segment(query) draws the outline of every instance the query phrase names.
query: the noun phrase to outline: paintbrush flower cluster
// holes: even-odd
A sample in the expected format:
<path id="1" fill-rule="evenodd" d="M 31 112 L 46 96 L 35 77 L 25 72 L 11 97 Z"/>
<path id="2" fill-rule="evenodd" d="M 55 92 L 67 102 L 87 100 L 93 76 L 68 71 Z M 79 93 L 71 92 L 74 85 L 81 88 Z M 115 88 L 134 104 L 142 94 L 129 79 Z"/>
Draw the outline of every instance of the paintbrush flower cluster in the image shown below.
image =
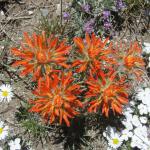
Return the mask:
<path id="1" fill-rule="evenodd" d="M 47 38 L 44 32 L 40 35 L 34 34 L 31 36 L 24 32 L 24 40 L 22 43 L 20 48 L 12 48 L 11 51 L 13 55 L 17 57 L 17 59 L 13 64 L 13 66 L 20 66 L 21 70 L 20 75 L 23 76 L 31 75 L 34 82 L 37 82 L 37 86 L 33 93 L 36 97 L 28 102 L 31 104 L 30 112 L 39 113 L 46 122 L 51 124 L 58 122 L 61 124 L 65 122 L 67 126 L 70 126 L 70 120 L 76 116 L 87 111 L 96 113 L 101 111 L 106 117 L 109 117 L 111 113 L 118 114 L 122 114 L 123 106 L 128 103 L 129 92 L 133 85 L 132 84 L 137 78 L 142 80 L 142 75 L 144 71 L 144 62 L 141 55 L 141 46 L 136 42 L 132 43 L 129 47 L 122 43 L 120 44 L 114 44 L 107 39 L 103 40 L 99 37 L 97 37 L 93 32 L 90 36 L 87 32 L 85 38 L 77 37 L 73 37 L 74 44 L 68 45 L 65 40 L 61 40 L 53 35 Z"/>

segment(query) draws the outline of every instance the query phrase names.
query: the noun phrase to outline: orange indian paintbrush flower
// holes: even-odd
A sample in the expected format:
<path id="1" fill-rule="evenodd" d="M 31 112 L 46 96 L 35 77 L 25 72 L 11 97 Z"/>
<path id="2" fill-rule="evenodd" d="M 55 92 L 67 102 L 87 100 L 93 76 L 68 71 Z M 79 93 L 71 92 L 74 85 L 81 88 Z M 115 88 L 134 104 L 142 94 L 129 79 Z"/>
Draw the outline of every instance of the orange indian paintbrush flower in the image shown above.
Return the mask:
<path id="1" fill-rule="evenodd" d="M 30 101 L 33 105 L 29 111 L 32 112 L 40 113 L 43 118 L 47 121 L 49 120 L 50 123 L 52 123 L 57 120 L 59 119 L 59 123 L 62 124 L 63 119 L 68 127 L 69 126 L 70 126 L 69 118 L 73 118 L 75 116 L 79 114 L 79 113 L 77 110 L 77 109 L 82 107 L 82 105 L 81 101 L 77 98 L 76 94 L 78 94 L 82 91 L 80 91 L 80 86 L 77 84 L 73 84 L 72 73 L 67 73 L 65 76 L 63 73 L 61 77 L 57 76 L 59 75 L 54 74 L 50 77 L 46 76 L 46 80 L 40 79 L 38 82 L 38 87 L 34 92 L 34 94 L 38 96 L 38 98 Z"/>
<path id="2" fill-rule="evenodd" d="M 127 48 L 125 47 L 127 46 L 122 47 L 122 44 L 120 44 L 120 48 L 116 49 L 115 56 L 116 54 L 116 60 L 117 58 L 118 62 L 117 69 L 118 67 L 119 65 L 121 69 L 122 68 L 123 69 L 119 71 L 122 71 L 128 75 L 129 76 L 135 75 L 137 79 L 141 79 L 141 77 L 144 71 L 143 72 L 145 64 L 144 61 L 142 57 L 142 50 L 138 43 L 136 42 L 134 42 L 134 43 L 130 45 L 130 47 L 126 49 L 124 51 L 124 47 Z"/>
<path id="3" fill-rule="evenodd" d="M 141 77 L 141 76 L 143 73 L 142 69 L 143 69 L 145 65 L 144 61 L 142 57 L 142 50 L 137 42 L 136 42 L 132 44 L 128 50 L 128 52 L 126 56 L 124 58 L 124 64 L 127 69 L 129 72 L 130 73 L 135 74 L 135 75 L 139 80 Z"/>
<path id="4" fill-rule="evenodd" d="M 33 79 L 35 80 L 42 76 L 49 74 L 51 72 L 56 71 L 58 71 L 53 68 L 57 66 L 58 65 L 62 66 L 66 68 L 69 66 L 66 63 L 67 58 L 66 55 L 67 54 L 69 53 L 70 47 L 70 46 L 65 45 L 65 41 L 59 42 L 58 38 L 52 36 L 48 38 L 47 39 L 44 31 L 41 35 L 33 34 L 32 37 L 29 37 L 27 33 L 24 33 L 24 43 L 22 44 L 20 49 L 16 48 L 12 48 L 11 51 L 14 55 L 20 58 L 20 59 L 13 63 L 13 66 L 21 66 L 24 68 L 19 75 L 24 76 L 30 73 L 33 73 Z"/>
<path id="5" fill-rule="evenodd" d="M 77 72 L 82 72 L 88 70 L 86 69 L 94 71 L 101 68 L 101 67 L 105 68 L 102 65 L 104 61 L 105 63 L 108 62 L 109 64 L 113 64 L 114 62 L 114 60 L 113 59 L 108 57 L 109 54 L 112 54 L 111 47 L 111 43 L 106 49 L 106 45 L 109 39 L 107 38 L 104 42 L 93 33 L 90 38 L 89 34 L 86 34 L 85 38 L 85 42 L 82 38 L 78 37 L 75 37 L 74 40 L 75 43 L 78 48 L 78 51 L 79 57 L 74 61 L 72 66 L 78 66 Z"/>
<path id="6" fill-rule="evenodd" d="M 87 83 L 89 91 L 86 93 L 86 98 L 90 98 L 91 100 L 89 103 L 90 107 L 89 105 L 88 111 L 91 112 L 95 112 L 99 109 L 102 108 L 102 113 L 106 116 L 108 117 L 109 113 L 109 110 L 112 109 L 115 114 L 115 112 L 121 114 L 122 112 L 122 107 L 123 105 L 128 103 L 128 99 L 127 86 L 124 82 L 125 82 L 125 78 L 123 77 L 120 79 L 119 80 L 115 71 L 112 70 L 107 73 L 103 74 L 103 79 L 101 72 L 100 74 L 98 73 L 95 75 L 90 74 L 90 78 L 89 76 Z"/>

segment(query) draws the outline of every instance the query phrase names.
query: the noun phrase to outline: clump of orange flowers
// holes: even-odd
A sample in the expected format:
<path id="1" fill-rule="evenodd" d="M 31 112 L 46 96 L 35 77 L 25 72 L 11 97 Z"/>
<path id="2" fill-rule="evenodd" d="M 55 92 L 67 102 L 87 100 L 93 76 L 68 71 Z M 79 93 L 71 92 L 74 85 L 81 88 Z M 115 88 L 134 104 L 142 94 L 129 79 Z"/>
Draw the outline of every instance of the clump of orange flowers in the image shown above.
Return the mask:
<path id="1" fill-rule="evenodd" d="M 29 37 L 27 33 L 24 33 L 24 40 L 22 44 L 20 49 L 16 48 L 12 48 L 11 51 L 14 55 L 20 58 L 20 59 L 16 61 L 13 65 L 14 66 L 21 66 L 23 69 L 20 74 L 21 76 L 25 76 L 28 74 L 32 73 L 33 75 L 33 80 L 36 80 L 43 76 L 47 75 L 53 72 L 57 72 L 59 71 L 55 68 L 58 66 L 61 66 L 65 68 L 68 68 L 68 66 L 66 62 L 67 58 L 67 54 L 68 54 L 71 47 L 65 44 L 65 41 L 61 41 L 61 43 L 58 38 L 53 36 L 51 36 L 48 38 L 47 39 L 44 31 L 42 34 L 42 35 L 33 34 L 32 37 Z"/>
<path id="2" fill-rule="evenodd" d="M 114 50 L 115 57 L 118 63 L 119 64 L 115 66 L 118 68 L 118 66 L 120 70 L 118 71 L 126 73 L 126 76 L 127 74 L 129 78 L 131 78 L 135 76 L 138 79 L 136 80 L 140 80 L 143 73 L 144 67 L 145 69 L 145 64 L 142 57 L 141 58 L 142 54 L 142 49 L 138 42 L 133 42 L 135 43 L 131 43 L 129 49 L 126 45 L 128 44 L 124 43 L 125 44 L 121 43 L 116 46 L 115 47 L 115 52 Z"/>
<path id="3" fill-rule="evenodd" d="M 128 103 L 128 84 L 125 83 L 125 77 L 119 78 L 116 71 L 112 70 L 107 71 L 109 72 L 103 74 L 103 79 L 101 79 L 101 74 L 97 73 L 95 76 L 91 73 L 87 81 L 86 82 L 88 86 L 89 89 L 86 94 L 86 98 L 89 98 L 93 100 L 88 104 L 90 105 L 88 109 L 89 112 L 95 112 L 100 108 L 102 108 L 102 113 L 106 116 L 108 117 L 110 108 L 112 109 L 115 114 L 115 112 L 121 114 L 122 112 L 122 107 L 123 105 Z"/>
<path id="4" fill-rule="evenodd" d="M 50 123 L 52 123 L 56 120 L 59 120 L 59 123 L 62 124 L 63 119 L 68 127 L 69 126 L 70 126 L 69 118 L 73 118 L 75 116 L 79 114 L 78 109 L 78 108 L 82 108 L 82 104 L 83 105 L 76 95 L 79 94 L 80 94 L 80 87 L 78 84 L 74 84 L 73 82 L 72 73 L 70 72 L 66 74 L 63 73 L 61 76 L 56 75 L 56 74 L 51 76 L 51 77 L 46 76 L 46 78 L 45 80 L 41 79 L 38 81 L 38 87 L 34 92 L 34 94 L 38 96 L 38 98 L 34 100 L 30 101 L 33 106 L 32 107 L 29 111 L 32 112 L 40 113 L 45 120 L 48 121 L 48 119 Z"/>
<path id="5" fill-rule="evenodd" d="M 104 63 L 111 64 L 112 64 L 116 61 L 110 57 L 108 56 L 112 54 L 112 49 L 111 44 L 108 44 L 108 38 L 104 41 L 101 40 L 101 38 L 95 37 L 97 36 L 93 33 L 91 36 L 91 38 L 89 34 L 86 34 L 84 41 L 83 39 L 79 37 L 75 37 L 74 40 L 75 45 L 78 47 L 77 52 L 78 59 L 74 60 L 72 67 L 76 66 L 77 67 L 76 72 L 83 72 L 89 70 L 93 71 L 94 72 L 98 69 L 103 68 L 105 67 Z"/>
<path id="6" fill-rule="evenodd" d="M 13 63 L 13 66 L 21 66 L 22 70 L 20 75 L 25 76 L 28 74 L 33 74 L 33 80 L 38 83 L 36 89 L 32 92 L 37 98 L 33 100 L 30 100 L 31 107 L 29 111 L 40 114 L 45 121 L 50 123 L 50 124 L 58 122 L 61 124 L 65 122 L 67 126 L 70 126 L 70 119 L 86 111 L 83 103 L 87 104 L 87 111 L 91 113 L 92 112 L 102 111 L 103 114 L 108 117 L 111 111 L 115 114 L 121 114 L 124 105 L 128 103 L 129 92 L 132 87 L 130 76 L 135 75 L 136 78 L 132 78 L 132 80 L 141 79 L 144 71 L 144 62 L 141 53 L 142 52 L 141 48 L 137 42 L 131 43 L 130 47 L 119 45 L 118 47 L 114 46 L 112 42 L 110 42 L 108 38 L 103 41 L 101 38 L 97 37 L 94 33 L 90 35 L 86 34 L 84 39 L 75 36 L 73 40 L 76 47 L 65 44 L 67 43 L 63 40 L 61 41 L 52 35 L 48 39 L 46 36 L 44 31 L 41 35 L 34 34 L 29 37 L 27 33 L 24 33 L 25 40 L 22 44 L 20 49 L 16 48 L 11 49 L 12 53 L 20 59 Z M 82 78 L 76 80 L 75 74 L 79 74 Z M 70 51 L 74 51 L 74 56 L 70 55 Z M 70 58 L 71 61 L 66 61 Z M 62 68 L 64 69 L 57 69 Z"/>

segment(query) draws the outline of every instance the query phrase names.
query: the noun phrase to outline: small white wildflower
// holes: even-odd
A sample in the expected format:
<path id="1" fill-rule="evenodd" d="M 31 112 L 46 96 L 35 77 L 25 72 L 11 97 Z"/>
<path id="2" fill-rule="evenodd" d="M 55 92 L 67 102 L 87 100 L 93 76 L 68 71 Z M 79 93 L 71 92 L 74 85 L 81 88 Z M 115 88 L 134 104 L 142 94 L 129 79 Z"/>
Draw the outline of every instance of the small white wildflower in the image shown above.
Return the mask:
<path id="1" fill-rule="evenodd" d="M 150 88 L 146 87 L 148 88 L 143 89 L 139 89 L 138 91 L 137 98 L 138 100 L 142 101 L 143 104 L 146 105 L 147 108 L 150 113 L 150 99 L 149 101 L 150 95 Z"/>
<path id="2" fill-rule="evenodd" d="M 8 134 L 8 126 L 5 126 L 3 121 L 0 121 L 0 140 L 2 140 L 6 138 Z"/>
<path id="3" fill-rule="evenodd" d="M 147 114 L 148 114 L 148 111 L 147 106 L 141 103 L 142 104 L 138 105 L 138 107 L 140 115 Z"/>
<path id="4" fill-rule="evenodd" d="M 143 51 L 148 54 L 149 52 L 150 54 L 150 43 L 146 43 L 146 41 L 144 44 Z"/>
<path id="5" fill-rule="evenodd" d="M 148 130 L 146 126 L 140 126 L 134 129 L 134 134 L 131 141 L 131 146 L 133 147 L 137 147 L 141 150 L 147 150 L 148 148 L 149 146 L 150 148 L 150 142 L 148 138 Z"/>
<path id="6" fill-rule="evenodd" d="M 130 112 L 126 111 L 128 112 L 124 112 L 125 118 L 126 116 L 127 121 L 132 121 L 133 116 Z"/>
<path id="7" fill-rule="evenodd" d="M 131 140 L 131 146 L 132 148 L 136 147 L 140 149 L 141 150 L 149 150 L 150 146 L 150 142 L 149 144 L 150 140 L 149 142 L 148 139 L 146 137 L 142 137 L 135 135 L 134 134 Z"/>
<path id="8" fill-rule="evenodd" d="M 130 101 L 130 105 L 133 106 L 135 105 L 135 101 Z M 133 113 L 133 110 L 129 107 L 132 111 Z"/>
<path id="9" fill-rule="evenodd" d="M 122 145 L 123 140 L 120 134 L 120 133 L 117 132 L 116 129 L 109 126 L 109 127 L 106 128 L 106 132 L 103 133 L 103 134 L 106 138 L 108 141 L 108 145 L 109 145 L 108 149 L 110 147 L 116 149 Z"/>
<path id="10" fill-rule="evenodd" d="M 130 131 L 126 129 L 122 130 L 121 134 L 122 132 L 122 136 L 121 136 L 123 140 L 127 141 L 127 140 L 133 136 L 133 133 Z"/>
<path id="11" fill-rule="evenodd" d="M 146 124 L 148 120 L 147 117 L 140 117 L 140 120 L 142 124 Z"/>
<path id="12" fill-rule="evenodd" d="M 132 122 L 132 124 L 136 127 L 140 126 L 141 124 L 138 116 L 137 115 L 133 115 Z"/>
<path id="13" fill-rule="evenodd" d="M 143 125 L 144 126 L 139 126 L 134 129 L 134 134 L 138 136 L 139 137 L 147 137 L 148 135 L 147 131 L 147 127 Z"/>
<path id="14" fill-rule="evenodd" d="M 21 149 L 20 140 L 19 138 L 14 139 L 16 140 L 12 140 L 7 144 L 10 146 L 10 150 L 20 150 Z"/>
<path id="15" fill-rule="evenodd" d="M 126 129 L 130 131 L 131 130 L 133 129 L 133 125 L 131 121 L 124 120 L 123 122 L 122 120 L 122 124 L 126 127 Z"/>
<path id="16" fill-rule="evenodd" d="M 131 146 L 132 148 L 136 147 L 141 148 L 142 147 L 141 142 L 141 140 L 135 135 L 133 135 L 131 142 Z"/>
<path id="17" fill-rule="evenodd" d="M 0 86 L 0 102 L 4 101 L 8 101 L 7 102 L 11 101 L 11 100 L 13 96 L 12 89 L 10 85 L 8 84 L 4 84 Z"/>

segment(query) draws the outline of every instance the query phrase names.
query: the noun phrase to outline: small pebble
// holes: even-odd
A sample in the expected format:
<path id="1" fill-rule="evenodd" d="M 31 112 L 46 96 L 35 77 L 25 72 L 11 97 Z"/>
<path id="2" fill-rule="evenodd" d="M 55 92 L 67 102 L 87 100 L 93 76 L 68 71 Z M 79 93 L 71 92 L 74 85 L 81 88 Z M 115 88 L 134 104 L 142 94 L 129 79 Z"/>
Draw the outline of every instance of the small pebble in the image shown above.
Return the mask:
<path id="1" fill-rule="evenodd" d="M 33 11 L 28 11 L 28 14 L 31 15 L 33 14 Z"/>
<path id="2" fill-rule="evenodd" d="M 3 11 L 0 11 L 0 13 L 3 17 L 5 15 Z"/>

